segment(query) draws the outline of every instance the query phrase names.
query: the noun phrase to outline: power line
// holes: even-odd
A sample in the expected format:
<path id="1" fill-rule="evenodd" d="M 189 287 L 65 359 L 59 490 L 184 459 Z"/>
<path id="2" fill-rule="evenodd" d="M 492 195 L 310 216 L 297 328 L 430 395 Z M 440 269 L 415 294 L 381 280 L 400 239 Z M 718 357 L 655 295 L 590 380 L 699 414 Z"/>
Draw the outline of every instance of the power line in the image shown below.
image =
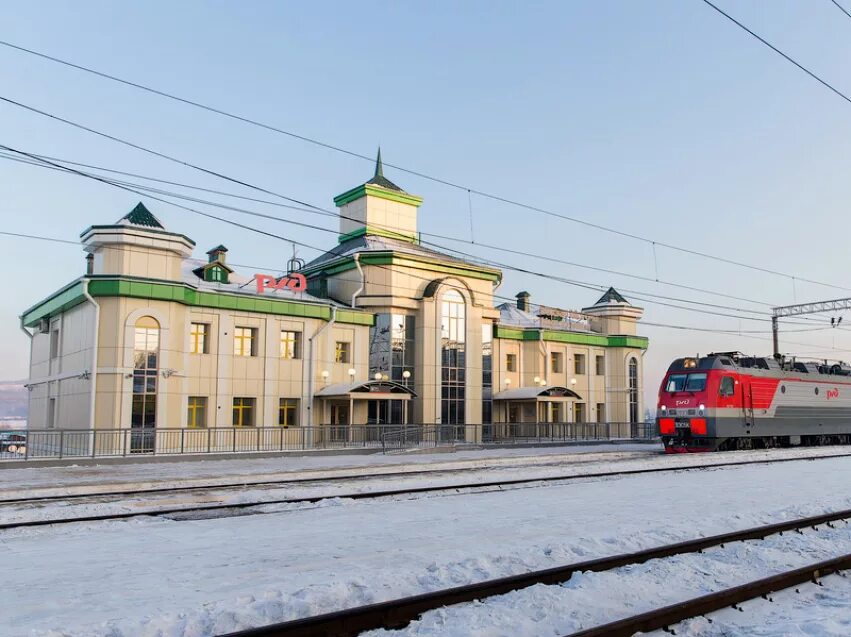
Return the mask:
<path id="1" fill-rule="evenodd" d="M 472 241 L 450 236 L 421 231 L 420 235 L 456 242 L 466 243 L 484 248 L 599 272 L 656 283 L 700 293 L 722 297 L 770 307 L 777 306 L 775 304 L 698 287 L 666 281 L 659 279 L 616 270 L 569 261 L 551 256 L 517 250 L 497 245 Z M 43 155 L 32 155 L 36 157 L 66 164 L 86 167 L 122 175 L 130 175 L 138 178 L 212 193 L 281 207 L 307 213 L 358 221 L 341 213 L 314 206 L 310 209 L 258 199 L 211 189 L 146 176 Z M 0 152 L 0 157 L 19 162 L 50 169 L 58 169 L 35 161 Z M 158 190 L 136 183 L 110 179 L 115 182 L 154 192 L 165 193 L 168 191 Z M 171 196 L 179 197 L 187 200 L 210 205 L 219 205 L 208 201 L 171 193 Z M 314 229 L 322 229 L 308 224 L 286 220 L 288 222 Z M 753 309 L 722 307 L 756 313 Z M 243 209 L 230 207 L 231 210 L 247 212 Z M 278 217 L 266 217 L 284 221 Z"/>
<path id="2" fill-rule="evenodd" d="M 830 0 L 833 4 L 843 12 L 847 17 L 851 18 L 851 13 L 847 10 L 836 0 Z"/>
<path id="3" fill-rule="evenodd" d="M 682 253 L 723 262 L 732 265 L 825 287 L 846 290 L 850 288 L 793 275 L 775 270 L 671 244 L 596 223 L 497 195 L 390 163 L 385 165 L 409 174 L 437 183 L 474 194 L 485 198 L 568 221 L 599 230 Z M 0 45 L 26 53 L 144 91 L 244 123 L 357 158 L 372 162 L 372 158 L 362 154 L 243 116 L 239 115 L 119 77 L 5 41 L 0 40 Z M 704 1 L 723 14 L 723 12 L 706 0 Z M 5 100 L 23 107 L 28 108 L 10 100 Z M 816 75 L 806 71 L 821 81 Z"/>
<path id="4" fill-rule="evenodd" d="M 640 325 L 652 327 L 685 331 L 712 333 L 730 336 L 740 336 L 746 338 L 754 338 L 770 342 L 771 338 L 752 336 L 756 334 L 768 334 L 762 330 L 724 330 L 716 328 L 708 328 L 642 321 Z M 47 241 L 79 247 L 79 242 L 48 236 L 0 231 L 0 236 L 7 236 Z M 788 330 L 784 333 L 794 333 L 823 331 L 830 330 L 829 326 L 820 328 L 810 328 L 795 330 Z M 278 270 L 275 268 L 235 263 L 230 264 L 234 266 L 269 271 Z M 795 344 L 810 347 L 819 347 L 813 343 L 798 343 L 794 341 L 784 341 L 790 344 Z M 513 302 L 514 299 L 497 295 L 492 295 L 495 299 Z M 818 350 L 822 351 L 840 351 L 844 352 L 851 351 L 838 348 L 831 350 Z M 128 248 L 111 248 L 107 246 L 105 249 L 122 250 L 127 252 Z M 143 252 L 130 248 L 129 252 Z M 411 291 L 417 288 L 403 288 Z M 388 288 L 392 284 L 385 284 Z"/>
<path id="5" fill-rule="evenodd" d="M 851 97 L 850 97 L 779 49 L 756 33 L 711 2 L 710 0 L 703 0 L 704 3 L 732 22 L 799 69 L 847 102 L 851 104 Z"/>
<path id="6" fill-rule="evenodd" d="M 170 205 L 207 217 L 221 221 L 271 237 L 280 239 L 319 251 L 321 253 L 326 251 L 321 248 L 251 227 L 155 196 L 107 178 L 57 164 L 48 160 L 38 160 L 57 169 L 88 178 Z M 636 299 L 668 307 L 745 320 L 769 322 L 770 318 L 758 318 L 717 312 L 658 301 L 648 297 L 652 297 L 712 307 L 757 313 L 753 310 L 723 306 L 684 299 L 673 298 L 648 292 L 640 292 L 621 288 Z M 484 260 L 480 257 L 448 248 L 437 244 L 430 244 L 447 251 L 457 253 L 478 261 L 484 265 L 489 265 L 575 286 L 598 291 L 607 289 L 606 285 L 584 282 L 548 274 L 496 261 Z M 327 232 L 337 233 L 336 231 L 257 212 L 213 202 L 194 200 L 210 205 L 254 216 L 270 219 Z M 37 160 L 35 155 L 0 144 L 0 148 Z M 166 191 L 159 191 L 166 196 L 173 196 Z"/>

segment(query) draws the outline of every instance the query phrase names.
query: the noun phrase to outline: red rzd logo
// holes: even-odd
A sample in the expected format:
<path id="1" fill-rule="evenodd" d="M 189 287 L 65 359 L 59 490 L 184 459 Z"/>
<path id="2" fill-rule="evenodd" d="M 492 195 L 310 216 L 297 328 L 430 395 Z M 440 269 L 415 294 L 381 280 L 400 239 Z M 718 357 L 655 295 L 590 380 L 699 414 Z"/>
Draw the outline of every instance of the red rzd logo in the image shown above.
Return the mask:
<path id="1" fill-rule="evenodd" d="M 828 389 L 826 395 L 827 400 L 838 399 L 839 397 L 839 390 L 838 388 L 834 388 L 832 389 Z"/>
<path id="2" fill-rule="evenodd" d="M 296 292 L 304 292 L 307 288 L 307 282 L 305 276 L 297 273 L 293 273 L 278 280 L 277 278 L 271 275 L 259 274 L 254 275 L 257 287 L 257 292 L 261 294 L 270 289 L 290 289 Z"/>

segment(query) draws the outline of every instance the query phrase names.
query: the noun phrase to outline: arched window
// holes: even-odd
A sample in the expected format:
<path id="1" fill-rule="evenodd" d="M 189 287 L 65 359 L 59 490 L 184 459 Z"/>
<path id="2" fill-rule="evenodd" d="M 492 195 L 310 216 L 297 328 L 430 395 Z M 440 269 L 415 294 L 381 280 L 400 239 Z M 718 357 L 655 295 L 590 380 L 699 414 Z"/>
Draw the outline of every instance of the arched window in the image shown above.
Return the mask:
<path id="1" fill-rule="evenodd" d="M 441 422 L 445 424 L 465 424 L 465 384 L 466 379 L 465 348 L 466 326 L 466 307 L 464 298 L 457 290 L 451 289 L 443 293 L 441 308 Z"/>
<path id="2" fill-rule="evenodd" d="M 136 321 L 134 333 L 134 360 L 131 423 L 131 428 L 135 430 L 153 430 L 156 425 L 156 404 L 158 380 L 160 337 L 160 325 L 153 317 L 143 316 Z M 153 451 L 153 431 L 148 435 L 132 435 L 132 451 L 138 452 Z"/>
<path id="3" fill-rule="evenodd" d="M 634 357 L 630 357 L 628 364 L 628 370 L 629 388 L 628 392 L 629 398 L 629 423 L 635 423 L 639 422 L 639 393 L 638 370 L 638 360 Z"/>

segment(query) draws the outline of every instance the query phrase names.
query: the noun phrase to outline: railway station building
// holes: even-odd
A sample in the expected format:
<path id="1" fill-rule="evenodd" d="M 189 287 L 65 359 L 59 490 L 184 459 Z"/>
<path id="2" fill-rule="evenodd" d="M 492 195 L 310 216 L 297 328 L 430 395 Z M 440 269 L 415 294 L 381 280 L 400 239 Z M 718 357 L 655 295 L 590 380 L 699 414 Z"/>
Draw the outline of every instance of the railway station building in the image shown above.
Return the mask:
<path id="1" fill-rule="evenodd" d="M 503 279 L 501 270 L 427 248 L 420 241 L 416 220 L 422 199 L 403 190 L 384 176 L 379 157 L 373 178 L 333 199 L 340 212 L 338 244 L 308 264 L 295 260 L 282 272 L 237 272 L 225 245 L 214 246 L 200 259 L 193 239 L 166 226 L 141 203 L 114 223 L 90 226 L 81 235 L 81 275 L 25 311 L 20 324 L 31 340 L 29 429 L 87 431 L 228 428 L 315 428 L 333 425 L 394 424 L 487 425 L 497 423 L 639 422 L 642 418 L 643 356 L 649 341 L 635 332 L 643 312 L 612 288 L 577 312 L 536 304 L 527 292 L 517 293 L 515 302 L 495 303 L 495 291 Z"/>

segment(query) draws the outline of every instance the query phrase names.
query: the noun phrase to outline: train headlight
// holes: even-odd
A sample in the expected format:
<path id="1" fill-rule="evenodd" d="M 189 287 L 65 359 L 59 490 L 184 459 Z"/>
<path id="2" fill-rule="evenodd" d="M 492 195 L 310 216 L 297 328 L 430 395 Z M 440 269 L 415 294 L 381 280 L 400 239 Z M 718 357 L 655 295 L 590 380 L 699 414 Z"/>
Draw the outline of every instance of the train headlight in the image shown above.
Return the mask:
<path id="1" fill-rule="evenodd" d="M 705 406 L 704 404 L 700 404 L 698 407 L 698 411 L 699 415 L 703 415 L 705 410 Z"/>
<path id="2" fill-rule="evenodd" d="M 661 412 L 663 412 L 663 413 L 667 411 L 667 407 L 665 405 L 661 405 L 660 408 Z"/>

